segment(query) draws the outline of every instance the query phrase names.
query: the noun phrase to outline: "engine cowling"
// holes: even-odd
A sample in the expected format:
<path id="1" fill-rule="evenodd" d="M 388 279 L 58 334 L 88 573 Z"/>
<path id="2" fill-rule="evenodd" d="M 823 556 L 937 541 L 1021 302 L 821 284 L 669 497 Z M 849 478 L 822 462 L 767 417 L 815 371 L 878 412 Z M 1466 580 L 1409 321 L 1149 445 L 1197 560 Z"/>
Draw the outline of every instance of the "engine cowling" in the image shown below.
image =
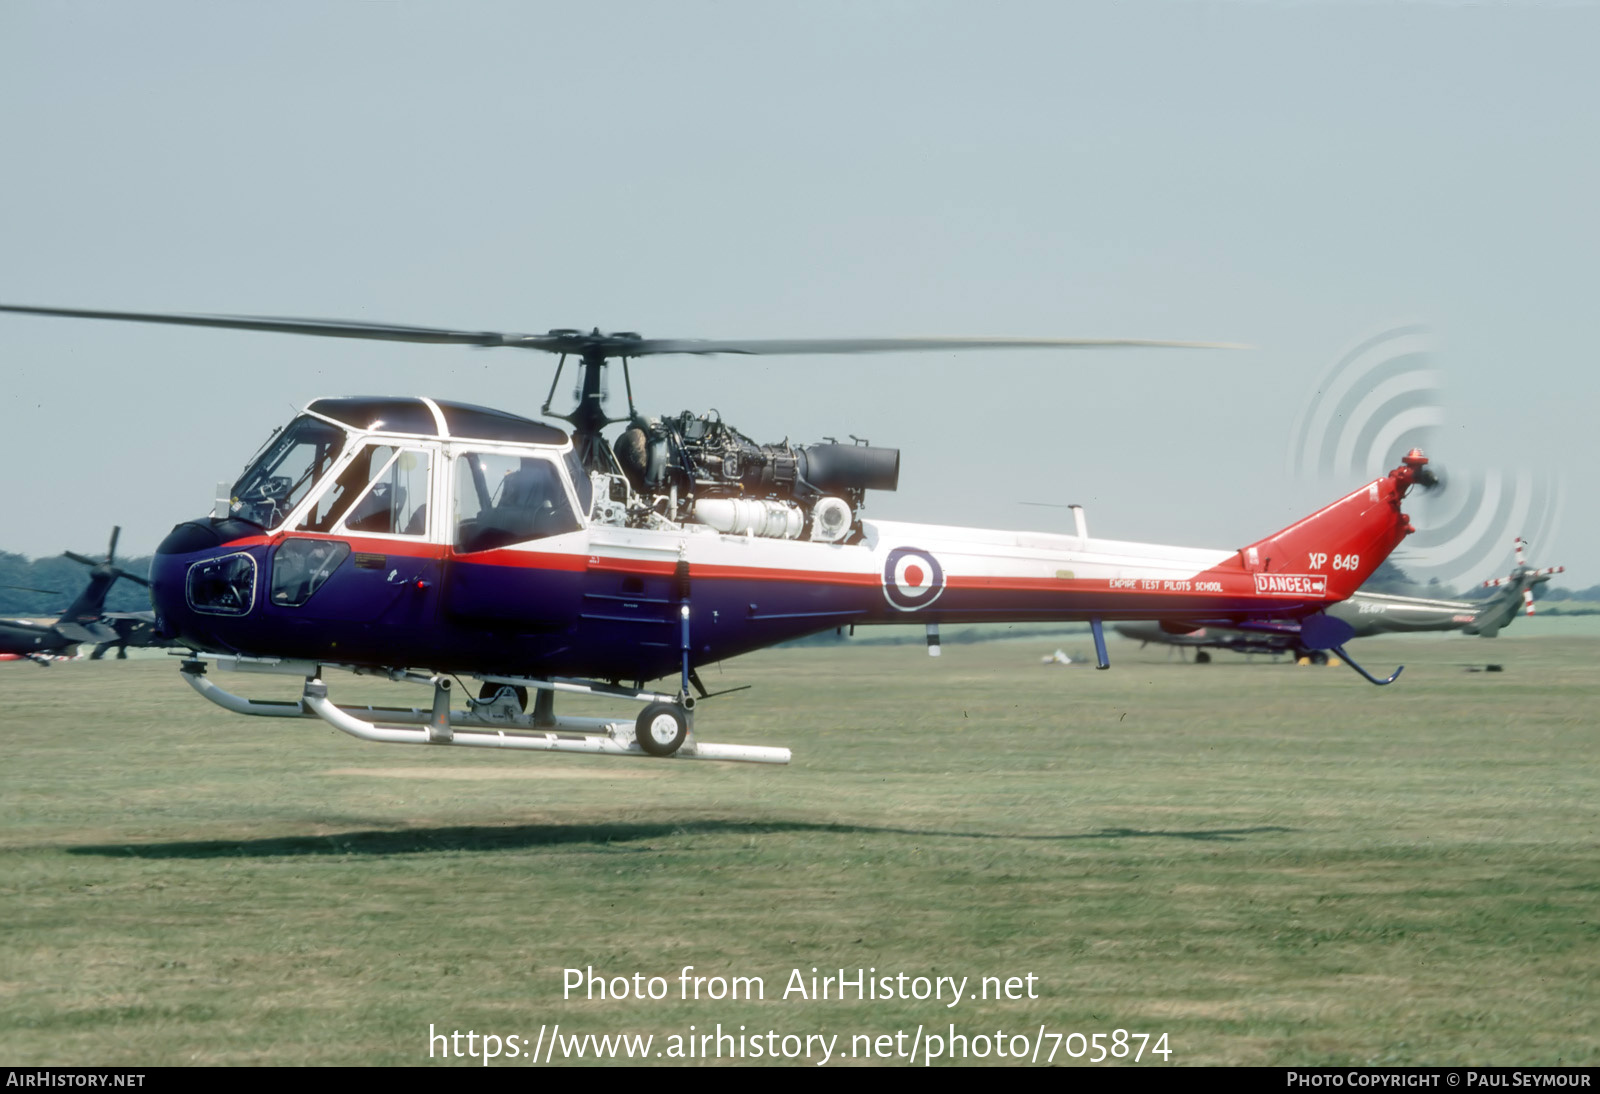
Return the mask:
<path id="1" fill-rule="evenodd" d="M 835 444 L 798 447 L 798 478 L 821 493 L 846 493 L 853 490 L 875 489 L 893 491 L 897 489 L 899 469 L 899 450 L 859 445 Z"/>
<path id="2" fill-rule="evenodd" d="M 676 486 L 682 495 L 771 497 L 804 501 L 828 494 L 857 495 L 868 489 L 895 490 L 898 484 L 899 449 L 832 443 L 794 446 L 787 443 L 759 445 L 716 418 L 685 413 L 661 419 L 636 419 L 612 446 L 624 471 L 638 492 L 658 495 Z"/>
<path id="3" fill-rule="evenodd" d="M 860 444 L 821 443 L 812 445 L 758 444 L 712 415 L 697 416 L 687 410 L 680 415 L 654 419 L 636 418 L 612 445 L 619 464 L 637 493 L 648 498 L 667 498 L 669 512 L 691 514 L 693 519 L 726 532 L 793 539 L 810 530 L 812 539 L 835 543 L 848 537 L 867 490 L 895 490 L 898 484 L 900 450 Z"/>

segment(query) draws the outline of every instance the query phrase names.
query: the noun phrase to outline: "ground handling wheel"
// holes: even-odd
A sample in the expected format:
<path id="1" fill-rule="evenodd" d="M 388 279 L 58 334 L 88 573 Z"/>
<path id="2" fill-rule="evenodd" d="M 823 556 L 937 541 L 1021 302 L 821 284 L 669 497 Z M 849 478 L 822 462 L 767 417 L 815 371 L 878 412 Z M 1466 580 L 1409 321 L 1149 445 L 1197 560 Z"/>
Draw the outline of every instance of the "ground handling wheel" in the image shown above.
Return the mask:
<path id="1" fill-rule="evenodd" d="M 504 685 L 485 682 L 480 689 L 478 697 L 480 701 L 489 701 L 495 699 L 502 691 L 509 691 L 514 694 L 519 710 L 526 711 L 528 699 L 527 689 L 521 686 Z"/>
<path id="2" fill-rule="evenodd" d="M 1206 664 L 1210 663 L 1212 659 L 1210 654 L 1204 650 L 1196 651 L 1195 660 L 1195 664 Z"/>
<path id="3" fill-rule="evenodd" d="M 689 731 L 688 717 L 684 709 L 675 704 L 657 702 L 647 705 L 636 720 L 636 740 L 640 747 L 649 754 L 662 757 L 671 756 L 684 744 Z"/>

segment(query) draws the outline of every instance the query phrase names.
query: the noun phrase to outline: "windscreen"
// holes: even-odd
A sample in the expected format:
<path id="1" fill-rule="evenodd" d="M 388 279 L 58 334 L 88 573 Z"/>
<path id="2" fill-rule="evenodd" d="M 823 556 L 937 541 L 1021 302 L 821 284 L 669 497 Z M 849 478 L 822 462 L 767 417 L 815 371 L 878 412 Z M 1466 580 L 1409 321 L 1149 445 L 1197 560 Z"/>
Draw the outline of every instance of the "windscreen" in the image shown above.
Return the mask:
<path id="1" fill-rule="evenodd" d="M 234 486 L 230 510 L 232 515 L 270 529 L 278 526 L 330 468 L 346 442 L 343 430 L 315 418 L 302 416 L 297 418 L 274 440 Z"/>

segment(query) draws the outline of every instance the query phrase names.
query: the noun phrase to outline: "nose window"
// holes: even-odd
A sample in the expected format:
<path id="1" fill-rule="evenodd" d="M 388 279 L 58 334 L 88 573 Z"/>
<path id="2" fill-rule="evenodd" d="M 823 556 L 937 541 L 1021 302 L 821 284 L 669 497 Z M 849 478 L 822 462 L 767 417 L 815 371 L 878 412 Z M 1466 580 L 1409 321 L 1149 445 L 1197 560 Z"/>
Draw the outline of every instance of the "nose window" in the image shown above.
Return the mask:
<path id="1" fill-rule="evenodd" d="M 186 596 L 189 604 L 195 611 L 207 614 L 236 616 L 248 614 L 255 603 L 256 562 L 249 554 L 237 553 L 194 563 L 188 570 L 186 581 Z"/>
<path id="2" fill-rule="evenodd" d="M 316 539 L 289 539 L 276 550 L 272 563 L 271 600 L 275 605 L 295 607 L 304 604 L 352 552 L 349 544 L 339 541 Z"/>

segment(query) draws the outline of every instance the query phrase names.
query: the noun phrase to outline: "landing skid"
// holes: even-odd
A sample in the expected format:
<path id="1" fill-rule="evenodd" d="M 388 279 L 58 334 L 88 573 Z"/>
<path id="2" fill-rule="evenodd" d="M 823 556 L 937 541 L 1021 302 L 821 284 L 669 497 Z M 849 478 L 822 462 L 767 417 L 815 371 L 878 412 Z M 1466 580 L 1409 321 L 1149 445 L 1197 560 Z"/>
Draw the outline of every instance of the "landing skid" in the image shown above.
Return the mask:
<path id="1" fill-rule="evenodd" d="M 432 687 L 434 699 L 430 708 L 342 705 L 332 702 L 321 674 L 329 666 L 307 661 L 208 655 L 185 657 L 180 666 L 183 679 L 205 698 L 231 712 L 253 716 L 318 719 L 351 736 L 374 742 L 580 753 L 598 755 L 710 760 L 787 764 L 792 756 L 788 748 L 697 742 L 692 727 L 692 699 L 578 680 L 499 676 L 480 677 L 485 683 L 504 686 L 490 699 L 467 699 L 467 709 L 451 709 L 452 679 L 408 670 L 350 669 L 358 675 L 381 675 L 392 680 Z M 513 692 L 517 688 L 553 692 L 601 695 L 648 704 L 638 720 L 556 716 L 549 702 L 538 702 L 533 713 L 525 713 Z M 236 695 L 218 686 L 207 675 L 208 661 L 227 671 L 301 677 L 306 682 L 300 700 L 255 700 Z"/>

